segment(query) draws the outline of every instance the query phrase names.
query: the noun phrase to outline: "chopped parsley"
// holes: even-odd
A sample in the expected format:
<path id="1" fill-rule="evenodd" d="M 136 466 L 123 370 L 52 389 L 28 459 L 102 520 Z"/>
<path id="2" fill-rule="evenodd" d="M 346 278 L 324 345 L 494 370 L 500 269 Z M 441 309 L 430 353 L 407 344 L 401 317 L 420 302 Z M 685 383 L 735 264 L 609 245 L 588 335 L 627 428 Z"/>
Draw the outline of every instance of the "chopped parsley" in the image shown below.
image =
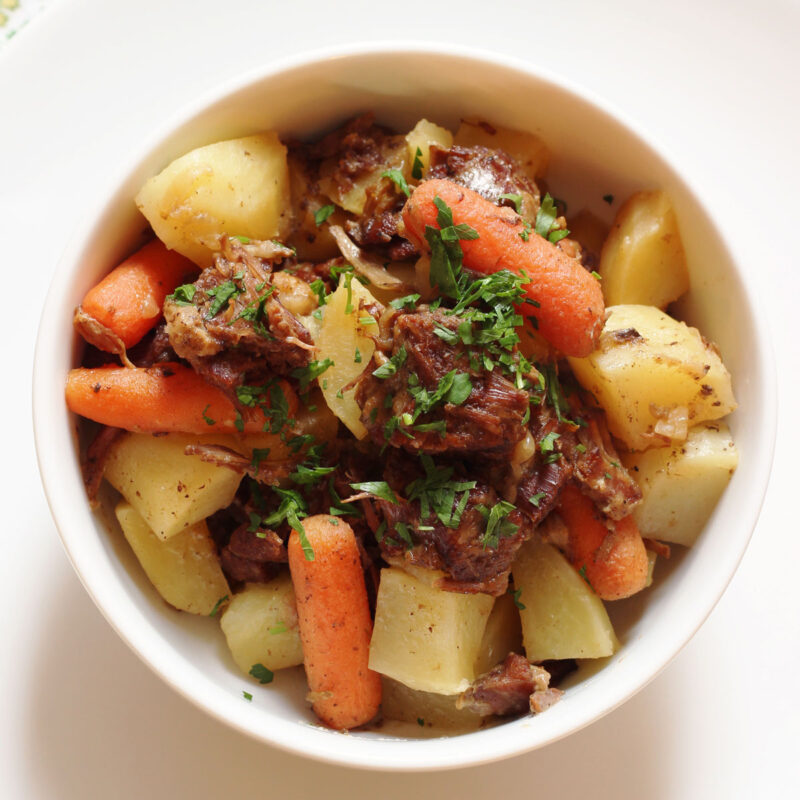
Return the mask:
<path id="1" fill-rule="evenodd" d="M 526 606 L 521 602 L 520 598 L 522 590 L 521 588 L 513 590 L 509 586 L 508 593 L 512 596 L 514 604 L 517 608 L 521 610 L 525 610 Z"/>
<path id="2" fill-rule="evenodd" d="M 506 518 L 515 510 L 515 505 L 506 501 L 499 501 L 490 509 L 482 504 L 475 507 L 486 521 L 486 529 L 481 538 L 481 543 L 484 548 L 497 549 L 500 537 L 509 537 L 515 535 L 520 527 Z"/>
<path id="3" fill-rule="evenodd" d="M 312 381 L 324 373 L 329 367 L 334 366 L 334 362 L 330 358 L 326 358 L 320 361 L 312 361 L 307 366 L 294 369 L 291 373 L 291 376 L 297 379 L 299 383 L 301 392 L 304 392 Z"/>
<path id="4" fill-rule="evenodd" d="M 240 287 L 232 280 L 228 280 L 213 288 L 206 290 L 206 294 L 214 300 L 209 307 L 206 318 L 211 319 L 228 307 L 230 300 L 243 293 L 244 289 Z"/>
<path id="5" fill-rule="evenodd" d="M 249 702 L 251 702 L 253 698 L 253 696 L 250 692 L 244 691 L 241 693 L 243 694 L 243 698 Z"/>
<path id="6" fill-rule="evenodd" d="M 211 617 L 215 617 L 218 613 L 222 605 L 229 600 L 229 596 L 227 593 L 226 595 L 218 599 L 208 616 Z"/>
<path id="7" fill-rule="evenodd" d="M 314 551 L 308 539 L 304 528 L 300 520 L 308 515 L 308 503 L 298 491 L 291 489 L 283 489 L 273 485 L 272 490 L 281 497 L 281 502 L 277 510 L 262 519 L 262 526 L 274 528 L 285 521 L 298 533 L 302 550 L 307 561 L 314 561 Z"/>
<path id="8" fill-rule="evenodd" d="M 317 297 L 319 306 L 322 306 L 326 304 L 327 291 L 325 283 L 321 279 L 317 278 L 309 284 L 310 287 Z"/>
<path id="9" fill-rule="evenodd" d="M 401 522 L 397 522 L 394 528 L 402 541 L 406 543 L 407 546 L 410 550 L 414 544 L 408 524 Z"/>
<path id="10" fill-rule="evenodd" d="M 249 672 L 250 675 L 258 680 L 262 684 L 267 684 L 273 681 L 274 676 L 273 672 L 260 663 L 256 663 L 251 668 Z"/>
<path id="11" fill-rule="evenodd" d="M 268 631 L 270 635 L 277 635 L 288 631 L 286 624 L 282 621 L 280 621 L 269 628 Z"/>
<path id="12" fill-rule="evenodd" d="M 433 513 L 447 528 L 457 528 L 468 501 L 470 491 L 477 485 L 476 481 L 452 481 L 454 467 L 437 467 L 429 455 L 423 453 L 420 458 L 426 476 L 412 481 L 406 488 L 408 502 L 419 500 L 422 519 L 428 519 Z"/>
<path id="13" fill-rule="evenodd" d="M 335 211 L 335 205 L 329 204 L 318 209 L 314 216 L 315 225 L 318 227 L 322 225 Z"/>
<path id="14" fill-rule="evenodd" d="M 532 229 L 531 223 L 527 220 L 523 220 L 523 230 L 519 234 L 520 238 L 524 241 L 529 241 L 530 236 Z"/>
<path id="15" fill-rule="evenodd" d="M 289 475 L 290 479 L 295 483 L 299 485 L 304 485 L 315 484 L 323 477 L 333 472 L 336 467 L 327 467 L 315 465 L 298 464 L 295 471 Z"/>
<path id="16" fill-rule="evenodd" d="M 539 444 L 541 453 L 545 454 L 551 452 L 555 449 L 555 442 L 560 436 L 559 432 L 552 431 L 544 436 Z"/>
<path id="17" fill-rule="evenodd" d="M 270 452 L 270 448 L 253 448 L 252 455 L 252 465 L 254 470 L 258 470 L 261 462 L 267 458 Z"/>
<path id="18" fill-rule="evenodd" d="M 552 230 L 556 224 L 558 213 L 554 199 L 547 192 L 542 201 L 536 217 L 535 226 L 535 233 L 547 239 L 554 244 L 569 235 L 569 231 L 565 229 Z"/>
<path id="19" fill-rule="evenodd" d="M 614 195 L 612 194 L 605 194 L 602 199 L 609 205 L 613 204 L 614 200 Z"/>
<path id="20" fill-rule="evenodd" d="M 602 280 L 602 276 L 597 271 L 593 270 L 592 269 L 591 275 L 597 279 L 598 281 Z"/>
<path id="21" fill-rule="evenodd" d="M 196 291 L 196 286 L 193 284 L 184 284 L 176 288 L 172 294 L 168 295 L 167 299 L 172 301 L 177 305 L 186 306 L 193 305 L 193 301 Z"/>
<path id="22" fill-rule="evenodd" d="M 381 174 L 381 178 L 389 178 L 406 197 L 410 197 L 410 189 L 406 180 L 401 171 L 397 169 L 390 169 L 385 171 Z"/>
<path id="23" fill-rule="evenodd" d="M 245 244 L 250 244 L 251 240 L 249 237 L 240 235 L 235 235 L 233 238 L 237 239 L 240 243 Z"/>
<path id="24" fill-rule="evenodd" d="M 437 217 L 438 229 L 430 225 L 426 226 L 425 237 L 431 249 L 430 283 L 431 287 L 438 287 L 443 294 L 449 297 L 458 298 L 459 294 L 458 279 L 461 273 L 463 254 L 459 240 L 473 240 L 479 238 L 477 231 L 465 223 L 454 225 L 452 211 L 440 197 L 436 196 L 433 201 L 437 209 Z"/>
<path id="25" fill-rule="evenodd" d="M 586 571 L 586 565 L 584 564 L 578 571 L 578 573 L 583 579 L 590 588 L 594 591 L 593 587 L 587 576 Z"/>
<path id="26" fill-rule="evenodd" d="M 399 310 L 403 309 L 412 310 L 420 299 L 420 295 L 418 293 L 414 293 L 390 301 L 389 305 L 393 308 Z"/>
<path id="27" fill-rule="evenodd" d="M 517 213 L 520 214 L 521 212 L 522 197 L 520 193 L 505 193 L 500 196 L 499 200 L 508 200 L 512 202 Z"/>
<path id="28" fill-rule="evenodd" d="M 351 483 L 350 486 L 357 491 L 366 493 L 394 504 L 398 503 L 397 497 L 386 481 L 370 481 L 369 482 Z"/>
<path id="29" fill-rule="evenodd" d="M 355 348 L 354 359 L 354 363 L 361 363 L 362 361 L 362 356 L 360 351 L 358 347 Z"/>
<path id="30" fill-rule="evenodd" d="M 422 157 L 422 150 L 417 146 L 413 162 L 411 174 L 414 180 L 420 180 L 422 177 L 423 168 Z"/>
<path id="31" fill-rule="evenodd" d="M 398 368 L 404 364 L 407 358 L 407 352 L 404 346 L 401 346 L 396 353 L 391 356 L 388 361 L 373 371 L 373 376 L 384 379 L 396 374 Z"/>
<path id="32" fill-rule="evenodd" d="M 208 416 L 207 412 L 211 405 L 209 402 L 205 407 L 201 413 L 203 418 L 207 425 L 211 426 L 216 424 L 216 421 Z"/>

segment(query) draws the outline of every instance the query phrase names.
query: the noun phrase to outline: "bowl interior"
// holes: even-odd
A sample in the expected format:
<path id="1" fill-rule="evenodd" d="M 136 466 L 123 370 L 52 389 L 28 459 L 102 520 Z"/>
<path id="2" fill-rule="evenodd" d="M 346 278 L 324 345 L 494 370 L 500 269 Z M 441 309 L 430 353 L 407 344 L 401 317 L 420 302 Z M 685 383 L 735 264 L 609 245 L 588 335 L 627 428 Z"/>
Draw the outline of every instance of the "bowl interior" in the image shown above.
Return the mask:
<path id="1" fill-rule="evenodd" d="M 657 673 L 692 635 L 721 595 L 746 547 L 766 486 L 774 437 L 774 395 L 770 353 L 742 273 L 688 182 L 629 124 L 573 88 L 497 57 L 475 57 L 449 49 L 388 48 L 374 52 L 331 53 L 247 76 L 181 114 L 163 135 L 156 136 L 127 167 L 91 211 L 59 266 L 44 313 L 36 352 L 34 410 L 38 456 L 48 498 L 66 548 L 84 584 L 112 625 L 140 656 L 180 692 L 218 718 L 262 740 L 307 755 L 348 765 L 394 769 L 423 769 L 479 763 L 534 748 L 576 730 L 622 702 Z M 147 226 L 132 200 L 145 179 L 194 146 L 272 128 L 285 137 L 309 138 L 366 109 L 375 111 L 379 121 L 403 132 L 423 116 L 454 129 L 461 117 L 477 114 L 499 125 L 533 131 L 542 137 L 553 153 L 547 185 L 575 211 L 585 207 L 610 221 L 613 211 L 601 198 L 608 193 L 622 199 L 636 189 L 661 187 L 671 195 L 678 215 L 691 272 L 692 293 L 683 305 L 684 317 L 717 343 L 732 374 L 740 408 L 729 421 L 740 452 L 740 466 L 698 544 L 675 562 L 639 600 L 611 610 L 625 647 L 600 671 L 585 669 L 563 700 L 546 714 L 461 736 L 456 747 L 447 739 L 420 741 L 421 729 L 395 727 L 343 736 L 319 727 L 304 703 L 305 681 L 299 670 L 279 674 L 271 687 L 256 689 L 236 670 L 216 624 L 168 609 L 150 587 L 117 529 L 90 512 L 82 486 L 75 445 L 75 422 L 63 406 L 63 387 L 67 370 L 78 361 L 80 346 L 69 334 L 73 309 L 93 283 L 136 246 Z M 254 692 L 252 703 L 243 701 L 242 689 Z"/>

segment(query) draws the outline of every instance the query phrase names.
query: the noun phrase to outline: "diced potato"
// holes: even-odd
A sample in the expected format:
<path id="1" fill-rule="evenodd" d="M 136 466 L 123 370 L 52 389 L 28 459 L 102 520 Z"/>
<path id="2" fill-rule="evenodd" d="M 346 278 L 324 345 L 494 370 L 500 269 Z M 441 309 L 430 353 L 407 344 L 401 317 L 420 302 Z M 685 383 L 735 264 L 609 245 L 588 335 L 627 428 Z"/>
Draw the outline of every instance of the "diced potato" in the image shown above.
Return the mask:
<path id="1" fill-rule="evenodd" d="M 381 180 L 381 174 L 388 169 L 397 169 L 405 173 L 405 161 L 407 153 L 405 137 L 397 135 L 388 137 L 382 142 L 380 163 L 376 168 L 364 171 L 352 181 L 348 180 L 346 184 L 337 181 L 335 172 L 339 164 L 338 157 L 323 161 L 320 167 L 319 189 L 337 205 L 349 212 L 359 215 L 363 212 L 367 197 L 367 191 Z"/>
<path id="2" fill-rule="evenodd" d="M 408 150 L 407 163 L 409 167 L 409 177 L 415 160 L 418 148 L 421 153 L 419 157 L 422 167 L 422 175 L 426 177 L 430 162 L 430 148 L 434 145 L 442 149 L 449 149 L 453 143 L 453 136 L 450 131 L 425 119 L 421 119 L 406 136 Z"/>
<path id="3" fill-rule="evenodd" d="M 289 178 L 292 208 L 293 227 L 286 243 L 295 248 L 299 259 L 313 261 L 321 261 L 339 256 L 339 249 L 329 230 L 329 224 L 343 225 L 347 217 L 344 211 L 337 208 L 327 219 L 328 224 L 316 225 L 315 215 L 322 208 L 330 203 L 330 199 L 319 192 L 316 182 L 310 177 L 304 160 L 290 154 L 288 158 Z"/>
<path id="4" fill-rule="evenodd" d="M 714 346 L 704 340 L 697 330 L 675 320 L 653 306 L 621 305 L 607 309 L 608 317 L 596 350 L 589 357 L 568 359 L 574 374 L 583 387 L 592 392 L 607 414 L 609 429 L 633 451 L 686 439 L 689 426 L 703 421 L 721 418 L 736 407 L 730 376 Z"/>
<path id="5" fill-rule="evenodd" d="M 505 659 L 510 652 L 522 653 L 522 636 L 519 610 L 515 604 L 514 599 L 509 593 L 497 598 L 487 622 L 480 648 L 474 667 L 475 676 L 479 676 L 487 672 Z"/>
<path id="6" fill-rule="evenodd" d="M 256 239 L 282 238 L 289 228 L 290 192 L 285 148 L 274 131 L 253 136 L 219 142 L 195 149 L 175 160 L 160 173 L 147 181 L 136 197 L 136 203 L 161 241 L 201 266 L 209 265 L 221 234 L 240 235 Z"/>
<path id="7" fill-rule="evenodd" d="M 382 676 L 382 713 L 385 718 L 418 724 L 421 728 L 426 727 L 440 728 L 444 731 L 454 732 L 459 731 L 464 732 L 480 728 L 484 718 L 473 710 L 456 708 L 457 695 L 444 695 L 412 689 L 402 683 Z"/>
<path id="8" fill-rule="evenodd" d="M 524 648 L 528 659 L 533 662 L 551 659 L 596 658 L 612 655 L 619 645 L 604 605 L 583 579 L 558 550 L 550 545 L 530 541 L 523 546 L 512 567 L 515 586 L 521 590 L 519 600 L 526 607 L 520 610 Z"/>
<path id="9" fill-rule="evenodd" d="M 676 300 L 689 289 L 689 274 L 676 216 L 669 198 L 663 191 L 636 192 L 620 209 L 602 251 L 599 269 L 605 300 L 608 305 L 631 304 L 653 305 L 663 309 L 670 303 Z"/>
<path id="10" fill-rule="evenodd" d="M 643 497 L 641 504 L 635 508 L 633 515 L 643 536 L 689 546 L 694 543 L 722 494 L 738 464 L 738 453 L 728 428 L 723 422 L 710 422 L 692 428 L 685 443 L 668 447 L 654 448 L 642 453 L 630 453 L 622 456 L 625 466 L 630 470 L 642 489 Z"/>
<path id="11" fill-rule="evenodd" d="M 291 428 L 287 427 L 278 433 L 261 432 L 241 434 L 237 436 L 238 444 L 236 450 L 252 458 L 254 448 L 262 450 L 270 449 L 263 461 L 276 461 L 288 459 L 294 456 L 293 446 L 289 444 L 295 437 L 312 436 L 314 441 L 310 444 L 319 444 L 333 441 L 338 434 L 339 420 L 328 407 L 317 388 L 310 392 L 308 405 L 317 408 L 312 413 L 307 406 L 301 403 L 295 416 L 295 423 Z"/>
<path id="12" fill-rule="evenodd" d="M 199 457 L 184 455 L 186 445 L 199 443 L 222 444 L 236 449 L 236 438 L 219 435 L 204 437 L 181 434 L 172 434 L 161 436 L 127 433 L 110 450 L 105 469 L 105 477 L 137 511 L 157 536 L 165 540 L 227 506 L 232 502 L 242 476 L 227 468 L 204 462 Z"/>
<path id="13" fill-rule="evenodd" d="M 469 146 L 480 145 L 490 148 L 499 148 L 516 160 L 531 179 L 535 180 L 545 174 L 549 160 L 549 152 L 543 141 L 532 133 L 494 126 L 477 119 L 464 119 L 461 123 L 454 140 L 456 145 Z"/>
<path id="14" fill-rule="evenodd" d="M 156 536 L 143 519 L 127 501 L 121 501 L 114 511 L 124 534 L 149 579 L 162 598 L 176 609 L 199 615 L 209 615 L 219 600 L 229 594 L 229 587 L 221 568 L 215 546 L 205 521 L 198 522 L 165 541 Z"/>
<path id="15" fill-rule="evenodd" d="M 302 664 L 303 654 L 298 625 L 295 597 L 290 575 L 283 573 L 266 584 L 247 584 L 244 590 L 235 595 L 221 617 L 220 624 L 233 658 L 239 668 L 248 675 L 254 664 L 261 664 L 272 671 Z"/>
<path id="16" fill-rule="evenodd" d="M 494 598 L 484 594 L 461 594 L 437 589 L 429 582 L 392 567 L 381 571 L 374 628 L 370 648 L 370 668 L 417 690 L 442 694 L 457 694 L 467 689 L 475 677 L 474 667 Z"/>
<path id="17" fill-rule="evenodd" d="M 369 364 L 376 346 L 365 333 L 377 331 L 377 324 L 364 324 L 361 319 L 373 319 L 359 307 L 361 303 L 374 303 L 373 295 L 351 274 L 341 276 L 339 287 L 328 298 L 323 310 L 322 324 L 316 342 L 318 360 L 330 359 L 333 363 L 318 379 L 325 401 L 333 412 L 358 439 L 365 438 L 367 431 L 360 419 L 360 409 L 355 400 L 355 387 L 344 391 L 344 387 L 355 381 Z"/>

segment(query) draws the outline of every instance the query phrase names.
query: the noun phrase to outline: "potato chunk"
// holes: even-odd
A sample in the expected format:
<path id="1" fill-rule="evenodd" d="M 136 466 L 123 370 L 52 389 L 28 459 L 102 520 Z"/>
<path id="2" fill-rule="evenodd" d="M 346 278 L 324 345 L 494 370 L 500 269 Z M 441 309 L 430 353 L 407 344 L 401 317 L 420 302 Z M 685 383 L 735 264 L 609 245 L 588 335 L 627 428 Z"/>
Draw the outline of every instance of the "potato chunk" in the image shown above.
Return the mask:
<path id="1" fill-rule="evenodd" d="M 147 181 L 136 197 L 136 203 L 161 241 L 201 266 L 208 266 L 222 234 L 241 235 L 256 239 L 282 238 L 288 230 L 290 202 L 286 149 L 274 131 L 253 136 L 219 142 L 195 149 L 175 160 L 160 173 Z"/>
<path id="2" fill-rule="evenodd" d="M 229 594 L 229 588 L 221 568 L 215 546 L 205 522 L 201 521 L 165 541 L 156 536 L 143 519 L 127 501 L 121 501 L 114 511 L 127 540 L 152 584 L 165 601 L 177 609 L 195 614 L 209 615 L 219 600 Z"/>
<path id="3" fill-rule="evenodd" d="M 543 141 L 532 133 L 495 126 L 477 119 L 464 119 L 461 123 L 454 140 L 456 145 L 467 146 L 479 145 L 502 150 L 518 162 L 530 179 L 535 180 L 545 174 L 549 160 L 549 152 Z"/>
<path id="4" fill-rule="evenodd" d="M 233 658 L 239 668 L 248 675 L 254 664 L 261 664 L 272 671 L 303 664 L 303 654 L 298 625 L 294 591 L 289 573 L 284 573 L 265 584 L 247 584 L 244 590 L 234 596 L 221 618 L 220 624 Z"/>
<path id="5" fill-rule="evenodd" d="M 621 207 L 602 250 L 599 272 L 602 277 L 603 291 L 607 305 L 632 304 L 652 305 L 663 309 L 670 303 L 676 300 L 689 289 L 689 276 L 676 216 L 669 197 L 662 191 L 637 192 Z"/>
<path id="6" fill-rule="evenodd" d="M 730 376 L 714 346 L 705 341 L 697 330 L 675 320 L 653 306 L 622 305 L 609 308 L 607 319 L 596 350 L 587 358 L 569 358 L 573 372 L 582 386 L 593 393 L 607 414 L 609 429 L 633 451 L 686 439 L 689 426 L 703 421 L 721 418 L 736 407 Z"/>
<path id="7" fill-rule="evenodd" d="M 182 434 L 171 434 L 163 436 L 128 433 L 117 442 L 110 451 L 105 469 L 105 477 L 137 511 L 157 536 L 165 540 L 227 506 L 232 502 L 242 476 L 229 469 L 204 462 L 198 456 L 186 456 L 183 451 L 188 444 L 207 443 L 222 444 L 236 449 L 235 438 L 222 436 L 200 437 Z"/>
<path id="8" fill-rule="evenodd" d="M 422 728 L 431 727 L 450 732 L 464 732 L 480 728 L 484 718 L 472 709 L 456 709 L 456 703 L 459 695 L 444 695 L 412 689 L 402 683 L 383 676 L 382 710 L 384 718 L 418 724 Z"/>
<path id="9" fill-rule="evenodd" d="M 434 145 L 442 149 L 449 149 L 453 143 L 453 136 L 450 131 L 425 119 L 421 119 L 406 136 L 408 151 L 407 163 L 409 167 L 407 177 L 412 177 L 412 168 L 419 148 L 420 153 L 419 158 L 422 165 L 422 177 L 426 176 L 430 161 L 430 148 Z"/>
<path id="10" fill-rule="evenodd" d="M 505 659 L 510 652 L 522 653 L 522 640 L 520 614 L 513 597 L 509 594 L 504 594 L 496 599 L 486 626 L 474 667 L 475 676 L 479 676 L 487 672 Z"/>
<path id="11" fill-rule="evenodd" d="M 432 573 L 430 582 L 393 567 L 382 570 L 369 661 L 370 668 L 417 690 L 442 694 L 456 694 L 466 689 L 475 678 L 474 666 L 494 598 L 484 594 L 460 594 L 435 588 L 432 581 L 442 573 Z"/>
<path id="12" fill-rule="evenodd" d="M 523 546 L 512 567 L 515 586 L 521 590 L 519 600 L 526 607 L 520 610 L 524 648 L 529 661 L 536 662 L 549 659 L 596 658 L 612 655 L 619 645 L 603 603 L 561 553 L 550 545 L 530 541 Z"/>
<path id="13" fill-rule="evenodd" d="M 358 439 L 366 437 L 367 431 L 360 419 L 361 411 L 355 400 L 355 387 L 351 386 L 369 364 L 375 349 L 374 341 L 365 334 L 377 332 L 377 324 L 365 324 L 365 320 L 372 320 L 371 316 L 358 308 L 361 302 L 367 304 L 375 302 L 374 296 L 351 274 L 341 275 L 339 287 L 328 298 L 323 310 L 323 321 L 316 340 L 318 361 L 329 359 L 334 363 L 317 379 L 326 402 L 333 412 Z M 344 390 L 347 385 L 352 387 Z"/>
<path id="14" fill-rule="evenodd" d="M 709 422 L 692 428 L 686 441 L 679 445 L 651 449 L 645 452 L 627 454 L 622 457 L 626 467 L 631 470 L 642 490 L 643 500 L 633 513 L 642 535 L 657 539 L 689 546 L 694 543 L 722 494 L 738 464 L 738 453 L 727 426 L 721 422 Z"/>

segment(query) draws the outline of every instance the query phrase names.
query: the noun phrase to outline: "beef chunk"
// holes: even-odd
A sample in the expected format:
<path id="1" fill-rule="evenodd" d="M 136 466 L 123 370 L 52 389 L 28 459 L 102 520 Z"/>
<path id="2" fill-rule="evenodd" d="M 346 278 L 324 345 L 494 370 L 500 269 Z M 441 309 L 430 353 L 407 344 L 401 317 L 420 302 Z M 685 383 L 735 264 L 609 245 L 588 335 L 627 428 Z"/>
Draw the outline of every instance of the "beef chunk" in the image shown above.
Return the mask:
<path id="1" fill-rule="evenodd" d="M 422 311 L 399 314 L 394 318 L 392 356 L 400 364 L 393 376 L 382 379 L 373 374 L 377 366 L 375 362 L 366 370 L 357 387 L 356 400 L 362 411 L 361 417 L 373 442 L 381 446 L 387 444 L 414 452 L 434 453 L 478 451 L 498 455 L 509 453 L 524 434 L 523 419 L 528 407 L 528 394 L 518 389 L 495 369 L 491 372 L 473 369 L 467 349 L 461 344 L 452 345 L 445 342 L 436 333 L 437 326 L 456 330 L 460 318 L 437 311 Z M 413 415 L 423 392 L 429 398 L 437 392 L 446 376 L 453 371 L 469 374 L 472 388 L 468 397 L 460 403 L 448 402 L 445 398 L 417 417 L 412 426 L 404 422 L 404 415 Z M 433 426 L 421 431 L 417 426 Z"/>
<path id="2" fill-rule="evenodd" d="M 187 360 L 194 369 L 211 383 L 226 391 L 235 401 L 235 388 L 245 383 L 258 384 L 277 374 L 286 376 L 291 370 L 309 364 L 313 350 L 310 334 L 281 301 L 282 286 L 273 278 L 272 262 L 291 257 L 291 251 L 270 242 L 244 244 L 224 236 L 221 251 L 215 258 L 214 265 L 203 271 L 194 285 L 195 292 L 192 304 L 182 303 L 169 298 L 165 301 L 164 312 L 169 340 L 177 355 Z M 292 281 L 302 281 L 295 276 Z"/>
<path id="3" fill-rule="evenodd" d="M 538 187 L 523 171 L 516 161 L 502 151 L 495 150 L 480 146 L 466 147 L 455 145 L 448 150 L 432 147 L 428 177 L 449 179 L 476 192 L 492 202 L 501 203 L 501 196 L 508 193 L 531 196 L 537 207 L 540 198 Z"/>
<path id="4" fill-rule="evenodd" d="M 460 695 L 457 701 L 457 707 L 471 710 L 484 716 L 492 715 L 505 716 L 520 714 L 530 711 L 537 713 L 553 705 L 564 694 L 558 690 L 549 688 L 550 675 L 545 668 L 529 663 L 525 657 L 511 652 L 504 662 L 477 679 L 471 687 Z"/>

